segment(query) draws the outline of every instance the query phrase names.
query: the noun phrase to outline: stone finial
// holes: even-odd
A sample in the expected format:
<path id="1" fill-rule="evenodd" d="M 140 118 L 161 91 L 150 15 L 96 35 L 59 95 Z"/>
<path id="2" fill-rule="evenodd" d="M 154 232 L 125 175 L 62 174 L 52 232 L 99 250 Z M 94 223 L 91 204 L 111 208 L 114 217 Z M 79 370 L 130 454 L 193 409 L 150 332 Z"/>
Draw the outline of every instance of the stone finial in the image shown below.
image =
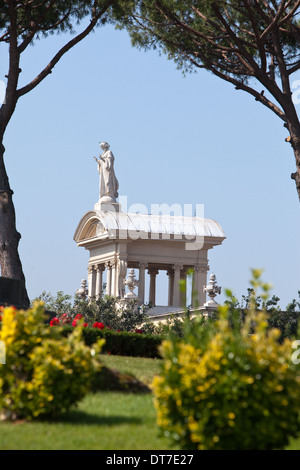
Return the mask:
<path id="1" fill-rule="evenodd" d="M 209 281 L 207 286 L 204 286 L 203 291 L 207 293 L 210 298 L 210 300 L 204 304 L 204 307 L 213 308 L 214 308 L 218 307 L 218 303 L 214 300 L 217 294 L 221 294 L 221 287 L 220 287 L 216 285 L 217 283 L 215 274 L 211 274 L 210 277 Z"/>
<path id="2" fill-rule="evenodd" d="M 124 298 L 127 299 L 138 299 L 138 296 L 133 292 L 135 288 L 139 283 L 135 278 L 135 274 L 134 269 L 130 269 L 129 272 L 128 278 L 124 280 L 124 285 L 128 287 L 129 291 L 125 296 Z"/>
<path id="3" fill-rule="evenodd" d="M 87 282 L 84 278 L 81 282 L 81 286 L 80 289 L 76 290 L 76 294 L 83 300 L 86 300 L 88 293 Z"/>

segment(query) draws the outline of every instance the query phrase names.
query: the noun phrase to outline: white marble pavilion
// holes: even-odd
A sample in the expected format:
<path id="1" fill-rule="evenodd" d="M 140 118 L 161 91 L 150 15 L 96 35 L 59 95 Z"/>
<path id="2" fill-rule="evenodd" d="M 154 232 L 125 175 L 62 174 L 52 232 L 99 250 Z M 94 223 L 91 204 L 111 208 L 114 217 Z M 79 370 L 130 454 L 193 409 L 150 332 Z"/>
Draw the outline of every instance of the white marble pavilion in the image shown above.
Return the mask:
<path id="1" fill-rule="evenodd" d="M 208 251 L 223 242 L 225 235 L 219 224 L 213 220 L 199 217 L 126 213 L 122 212 L 120 205 L 116 202 L 118 183 L 113 173 L 113 182 L 114 194 L 110 190 L 111 185 L 105 190 L 103 182 L 101 187 L 99 201 L 94 208 L 83 216 L 79 223 L 74 236 L 77 246 L 82 247 L 89 251 L 88 276 L 88 294 L 90 298 L 102 296 L 103 275 L 106 270 L 106 294 L 122 298 L 126 295 L 124 281 L 127 276 L 127 269 L 132 268 L 138 270 L 138 297 L 140 305 L 145 303 L 145 277 L 150 275 L 149 300 L 154 307 L 156 303 L 156 279 L 159 271 L 165 271 L 168 277 L 168 307 L 179 308 L 186 305 L 185 293 L 180 292 L 179 281 L 185 278 L 189 270 L 193 269 L 193 291 L 198 293 L 193 302 L 199 306 L 203 306 L 206 300 L 206 295 L 202 288 L 207 285 L 208 259 Z M 106 158 L 113 158 L 112 153 L 105 143 L 104 152 L 100 158 L 104 162 Z"/>

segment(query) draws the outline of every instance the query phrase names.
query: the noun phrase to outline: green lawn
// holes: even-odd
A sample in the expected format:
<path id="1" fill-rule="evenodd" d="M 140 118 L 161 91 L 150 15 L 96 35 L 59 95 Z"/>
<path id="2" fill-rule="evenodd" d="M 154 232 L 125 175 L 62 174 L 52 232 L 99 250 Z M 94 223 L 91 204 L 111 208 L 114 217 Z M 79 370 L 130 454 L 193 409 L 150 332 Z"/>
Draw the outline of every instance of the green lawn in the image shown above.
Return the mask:
<path id="1" fill-rule="evenodd" d="M 158 435 L 158 430 L 156 426 L 156 414 L 154 409 L 151 394 L 141 395 L 112 392 L 105 392 L 101 393 L 90 394 L 82 400 L 77 409 L 63 415 L 60 420 L 48 422 L 39 422 L 0 423 L 0 434 L 1 438 L 0 449 L 21 450 L 54 449 L 61 450 L 65 449 L 94 450 L 166 450 L 171 448 L 168 441 Z"/>
<path id="2" fill-rule="evenodd" d="M 169 441 L 160 435 L 156 423 L 156 415 L 151 394 L 140 394 L 113 392 L 99 392 L 87 396 L 79 403 L 78 407 L 54 421 L 16 422 L 17 423 L 0 422 L 0 450 L 71 450 L 75 449 L 82 450 L 165 450 L 177 449 L 170 445 Z M 102 360 L 105 366 L 134 375 L 140 380 L 149 385 L 155 375 L 159 373 L 161 360 L 102 355 Z M 300 438 L 292 440 L 287 450 L 300 450 Z"/>
<path id="3" fill-rule="evenodd" d="M 94 394 L 89 394 L 79 404 L 78 408 L 71 411 L 55 421 L 22 422 L 12 423 L 0 423 L 0 450 L 10 449 L 14 450 L 61 449 L 139 450 L 167 450 L 172 448 L 167 440 L 160 436 L 156 424 L 156 415 L 151 394 L 140 394 L 109 392 L 101 392 Z M 103 355 L 102 360 L 105 365 L 111 368 L 115 368 L 123 372 L 132 374 L 149 385 L 154 377 L 159 371 L 159 365 L 161 361 L 153 359 L 133 358 Z"/>
<path id="4" fill-rule="evenodd" d="M 113 356 L 107 355 L 101 355 L 101 359 L 104 365 L 112 369 L 116 369 L 122 372 L 134 375 L 138 379 L 148 385 L 150 385 L 152 381 L 154 376 L 160 373 L 160 365 L 162 364 L 162 360 L 158 359 L 143 358 L 135 357 Z"/>

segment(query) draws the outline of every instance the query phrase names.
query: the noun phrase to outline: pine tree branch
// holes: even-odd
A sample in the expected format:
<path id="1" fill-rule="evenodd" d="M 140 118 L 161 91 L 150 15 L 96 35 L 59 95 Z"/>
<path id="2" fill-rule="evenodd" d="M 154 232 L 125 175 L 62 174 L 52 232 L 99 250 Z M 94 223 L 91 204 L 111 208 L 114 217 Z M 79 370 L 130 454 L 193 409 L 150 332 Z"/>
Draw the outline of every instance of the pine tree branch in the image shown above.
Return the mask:
<path id="1" fill-rule="evenodd" d="M 43 81 L 52 71 L 55 66 L 64 55 L 72 48 L 86 37 L 94 28 L 101 17 L 113 3 L 114 0 L 109 0 L 111 1 L 107 1 L 103 8 L 96 14 L 96 6 L 97 2 L 95 2 L 94 11 L 92 18 L 87 28 L 75 37 L 62 47 L 43 70 L 29 83 L 25 86 L 17 90 L 17 98 L 21 97 L 31 91 Z"/>

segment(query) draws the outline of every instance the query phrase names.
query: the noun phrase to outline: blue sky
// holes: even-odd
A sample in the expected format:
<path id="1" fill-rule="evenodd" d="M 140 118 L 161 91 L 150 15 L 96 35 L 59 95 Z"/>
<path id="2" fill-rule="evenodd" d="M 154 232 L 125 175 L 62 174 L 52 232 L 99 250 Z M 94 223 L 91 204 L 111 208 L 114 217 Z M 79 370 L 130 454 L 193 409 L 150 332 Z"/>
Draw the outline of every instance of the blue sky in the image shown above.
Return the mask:
<path id="1" fill-rule="evenodd" d="M 285 141 L 287 133 L 279 119 L 251 97 L 205 71 L 183 76 L 173 63 L 154 52 L 143 52 L 131 47 L 127 33 L 114 30 L 111 26 L 98 29 L 66 55 L 47 79 L 31 93 L 20 100 L 5 137 L 7 169 L 14 194 L 18 229 L 22 235 L 20 250 L 30 298 L 36 297 L 44 290 L 53 294 L 59 290 L 73 294 L 86 274 L 88 252 L 76 246 L 73 236 L 80 218 L 93 207 L 98 197 L 98 172 L 93 156 L 99 154 L 99 140 L 108 141 L 115 156 L 115 170 L 120 186 L 120 195 L 128 197 L 128 204 L 141 203 L 150 208 L 153 203 L 205 204 L 205 216 L 219 222 L 228 237 L 223 244 L 209 252 L 211 270 L 216 274 L 219 286 L 231 288 L 239 298 L 249 288 L 250 268 L 264 268 L 264 280 L 273 284 L 273 293 L 280 297 L 282 309 L 295 297 L 300 286 L 299 201 L 290 175 L 295 169 L 294 158 L 291 147 Z M 33 78 L 67 39 L 61 35 L 38 42 L 23 58 L 21 85 Z M 158 304 L 165 300 L 166 274 L 160 276 L 161 286 L 158 290 Z M 3 66 L 0 79 L 7 73 L 6 51 L 0 49 L 0 59 Z"/>

